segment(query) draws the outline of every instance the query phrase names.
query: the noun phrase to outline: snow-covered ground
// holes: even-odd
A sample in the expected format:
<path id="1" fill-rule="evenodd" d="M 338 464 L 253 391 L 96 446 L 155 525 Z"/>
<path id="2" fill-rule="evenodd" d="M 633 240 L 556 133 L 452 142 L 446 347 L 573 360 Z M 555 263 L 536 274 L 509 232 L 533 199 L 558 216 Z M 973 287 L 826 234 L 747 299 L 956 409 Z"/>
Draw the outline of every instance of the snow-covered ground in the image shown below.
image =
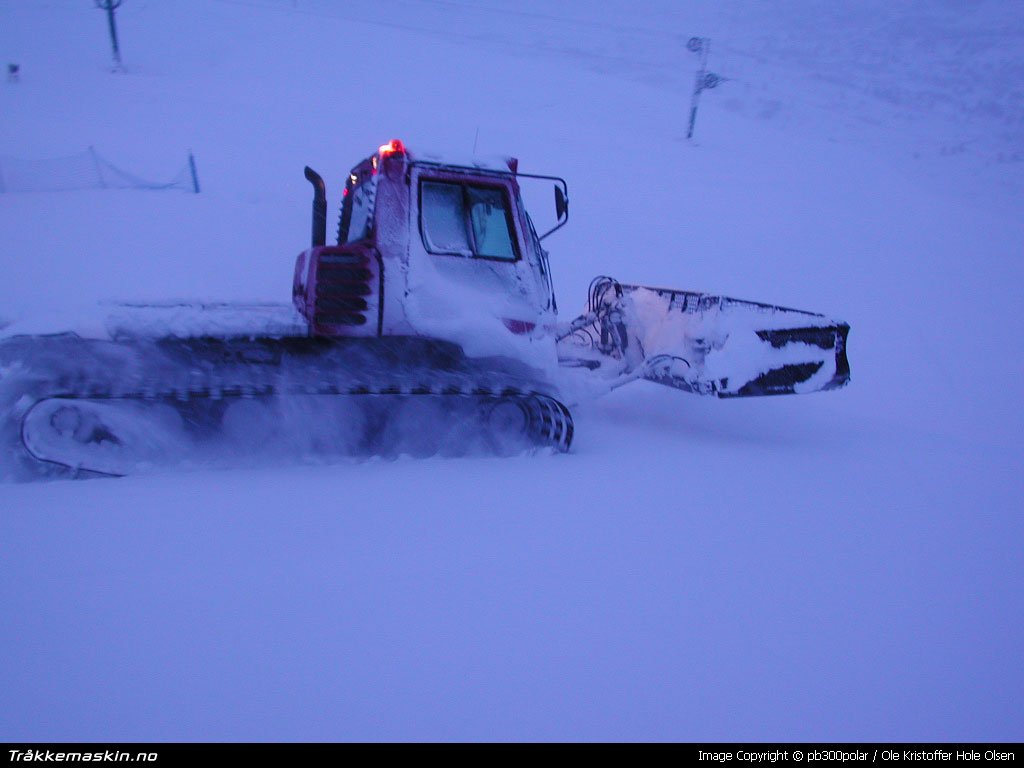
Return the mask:
<path id="1" fill-rule="evenodd" d="M 569 456 L 376 461 L 179 472 L 108 481 L 0 484 L 0 740 L 676 739 L 1024 740 L 1023 322 L 1019 297 L 1024 271 L 1024 8 L 998 0 L 739 3 L 348 0 L 128 0 L 117 14 L 127 74 L 110 74 L 104 15 L 82 0 L 0 0 L 0 60 L 21 64 L 20 82 L 0 84 L 0 157 L 54 159 L 94 147 L 113 162 L 152 180 L 171 179 L 193 150 L 203 192 L 108 190 L 0 194 L 0 320 L 73 321 L 97 299 L 288 301 L 293 257 L 308 240 L 309 187 L 300 170 L 308 163 L 326 175 L 332 209 L 345 171 L 387 138 L 443 151 L 517 154 L 522 170 L 566 176 L 572 196 L 572 223 L 548 241 L 562 311 L 581 308 L 591 276 L 719 293 L 823 312 L 850 322 L 851 386 L 836 393 L 718 403 L 640 382 L 576 412 L 576 446 Z M 703 95 L 694 142 L 684 140 L 696 57 L 684 47 L 690 35 L 711 37 L 711 69 L 731 79 Z"/>

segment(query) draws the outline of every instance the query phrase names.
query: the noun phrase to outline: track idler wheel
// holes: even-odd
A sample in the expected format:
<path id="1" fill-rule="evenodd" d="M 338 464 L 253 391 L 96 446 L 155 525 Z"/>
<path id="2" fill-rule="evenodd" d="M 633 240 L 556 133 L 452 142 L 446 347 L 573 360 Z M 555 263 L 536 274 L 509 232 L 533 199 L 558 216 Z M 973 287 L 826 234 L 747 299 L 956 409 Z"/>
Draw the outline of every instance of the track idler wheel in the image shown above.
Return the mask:
<path id="1" fill-rule="evenodd" d="M 21 436 L 25 450 L 38 462 L 75 471 L 116 476 L 128 474 L 148 465 L 163 463 L 168 457 L 179 454 L 178 446 L 183 438 L 181 418 L 172 407 L 152 403 L 147 407 L 135 402 L 92 400 L 58 397 L 42 400 L 31 407 L 22 421 Z"/>

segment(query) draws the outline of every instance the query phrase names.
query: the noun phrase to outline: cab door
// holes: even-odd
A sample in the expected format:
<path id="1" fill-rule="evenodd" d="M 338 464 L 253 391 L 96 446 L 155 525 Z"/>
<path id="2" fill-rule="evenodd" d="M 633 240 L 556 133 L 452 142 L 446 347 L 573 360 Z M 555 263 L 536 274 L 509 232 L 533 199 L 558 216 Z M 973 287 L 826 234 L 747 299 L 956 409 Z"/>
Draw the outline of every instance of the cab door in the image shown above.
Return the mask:
<path id="1" fill-rule="evenodd" d="M 545 321 L 543 316 L 550 303 L 548 295 L 542 296 L 535 274 L 535 259 L 527 258 L 529 248 L 520 223 L 524 218 L 517 207 L 518 197 L 514 179 L 506 174 L 471 174 L 427 166 L 415 168 L 410 181 L 417 218 L 414 227 L 419 236 L 410 238 L 409 284 L 411 297 L 430 297 L 433 307 L 424 307 L 419 300 L 420 310 L 435 314 L 449 313 L 454 316 L 475 314 L 482 327 L 489 317 L 501 322 L 507 331 L 519 334 L 530 333 Z"/>

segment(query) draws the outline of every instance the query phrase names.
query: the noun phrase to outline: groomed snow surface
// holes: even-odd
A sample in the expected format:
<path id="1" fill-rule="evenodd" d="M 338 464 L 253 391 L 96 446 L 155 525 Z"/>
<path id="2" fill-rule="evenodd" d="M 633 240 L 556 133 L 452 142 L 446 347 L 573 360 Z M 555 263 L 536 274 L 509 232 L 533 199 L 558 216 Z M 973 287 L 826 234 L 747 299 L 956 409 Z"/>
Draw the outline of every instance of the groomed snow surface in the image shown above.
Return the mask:
<path id="1" fill-rule="evenodd" d="M 388 138 L 453 154 L 517 154 L 523 171 L 564 175 L 572 193 L 571 224 L 547 241 L 563 314 L 582 308 L 593 275 L 779 303 L 849 321 L 852 385 L 838 393 L 718 402 L 639 382 L 576 412 L 576 448 L 567 456 L 333 462 L 158 473 L 131 479 L 0 484 L 0 740 L 306 740 L 393 739 L 1024 740 L 1024 565 L 1021 283 L 1024 276 L 1024 9 L 999 0 L 740 3 L 478 1 L 128 0 L 117 13 L 126 73 L 111 74 L 105 17 L 82 0 L 4 0 L 0 5 L 0 60 L 20 63 L 20 81 L 0 86 L 0 157 L 67 158 L 91 145 L 112 162 L 150 180 L 172 179 L 191 148 L 203 192 L 108 189 L 0 194 L 0 321 L 72 323 L 98 300 L 288 301 L 294 255 L 308 244 L 310 189 L 300 170 L 308 163 L 326 176 L 332 210 L 347 169 Z M 696 57 L 684 47 L 692 34 L 711 38 L 711 69 L 731 79 L 703 95 L 694 142 L 684 138 Z"/>

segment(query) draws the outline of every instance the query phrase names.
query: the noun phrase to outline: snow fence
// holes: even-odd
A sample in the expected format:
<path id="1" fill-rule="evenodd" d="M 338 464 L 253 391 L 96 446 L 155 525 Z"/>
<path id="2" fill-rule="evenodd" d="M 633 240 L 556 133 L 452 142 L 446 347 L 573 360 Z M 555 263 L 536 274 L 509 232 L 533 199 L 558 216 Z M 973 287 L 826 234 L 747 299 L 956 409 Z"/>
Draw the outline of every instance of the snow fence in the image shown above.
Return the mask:
<path id="1" fill-rule="evenodd" d="M 100 155 L 92 146 L 77 155 L 51 159 L 23 159 L 0 156 L 0 193 L 74 190 L 100 188 L 123 189 L 147 189 L 152 190 L 179 189 L 196 193 L 200 191 L 194 156 L 189 152 L 187 161 L 170 181 L 162 182 L 150 181 L 115 165 Z"/>

